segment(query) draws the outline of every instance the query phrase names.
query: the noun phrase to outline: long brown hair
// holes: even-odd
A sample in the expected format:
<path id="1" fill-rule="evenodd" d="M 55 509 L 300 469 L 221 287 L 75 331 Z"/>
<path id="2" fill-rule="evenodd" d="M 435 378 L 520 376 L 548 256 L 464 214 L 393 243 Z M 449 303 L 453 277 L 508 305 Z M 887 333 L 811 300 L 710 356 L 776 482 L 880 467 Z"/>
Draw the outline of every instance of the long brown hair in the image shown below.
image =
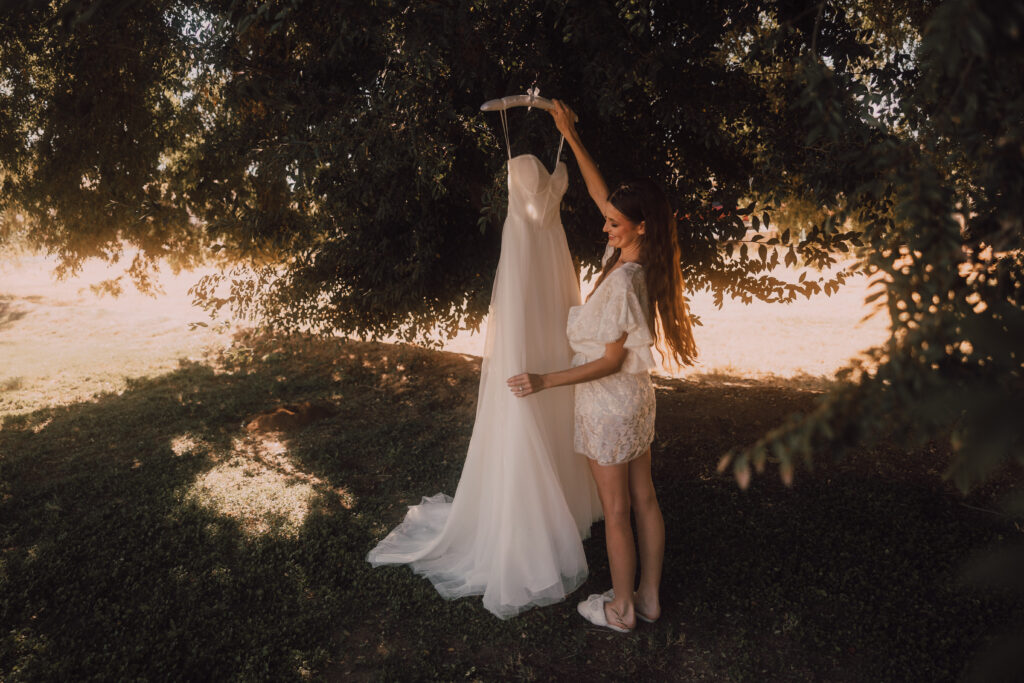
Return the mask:
<path id="1" fill-rule="evenodd" d="M 640 257 L 644 270 L 648 296 L 648 324 L 659 351 L 666 362 L 683 366 L 693 365 L 698 354 L 693 335 L 691 319 L 684 294 L 685 286 L 680 267 L 680 250 L 677 237 L 675 216 L 666 197 L 657 184 L 647 178 L 622 184 L 609 195 L 608 202 L 635 224 L 645 222 L 645 230 L 640 243 Z M 621 251 L 617 248 L 605 265 L 596 285 L 601 283 L 618 260 Z"/>

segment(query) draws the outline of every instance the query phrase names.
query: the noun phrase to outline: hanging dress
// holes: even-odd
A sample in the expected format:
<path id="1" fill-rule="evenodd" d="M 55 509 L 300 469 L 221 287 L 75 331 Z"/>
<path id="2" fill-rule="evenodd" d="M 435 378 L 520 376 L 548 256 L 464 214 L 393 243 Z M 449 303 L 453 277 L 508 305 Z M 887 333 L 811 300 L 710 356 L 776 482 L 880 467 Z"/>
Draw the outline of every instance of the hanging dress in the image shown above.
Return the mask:
<path id="1" fill-rule="evenodd" d="M 506 378 L 524 372 L 545 373 L 569 368 L 573 355 L 565 332 L 569 309 L 580 302 L 579 288 L 558 209 L 568 183 L 566 165 L 558 160 L 552 174 L 534 154 L 508 156 L 508 214 L 503 228 L 501 253 L 492 291 L 474 427 L 460 480 L 453 498 L 439 492 L 410 507 L 404 520 L 367 555 L 372 565 L 406 564 L 430 580 L 442 596 L 449 599 L 482 594 L 484 607 L 502 619 L 529 608 L 561 601 L 585 580 L 588 570 L 581 540 L 589 536 L 591 524 L 602 517 L 601 505 L 585 457 L 574 452 L 574 388 L 561 386 L 519 399 L 507 388 Z"/>

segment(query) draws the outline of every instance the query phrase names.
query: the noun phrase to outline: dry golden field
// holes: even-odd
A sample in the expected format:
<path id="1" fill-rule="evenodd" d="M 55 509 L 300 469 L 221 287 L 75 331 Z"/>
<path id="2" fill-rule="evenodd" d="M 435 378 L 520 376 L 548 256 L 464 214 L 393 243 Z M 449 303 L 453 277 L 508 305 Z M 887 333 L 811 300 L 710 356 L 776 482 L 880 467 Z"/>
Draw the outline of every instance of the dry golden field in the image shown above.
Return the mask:
<path id="1" fill-rule="evenodd" d="M 887 337 L 888 323 L 883 312 L 862 322 L 868 310 L 863 303 L 868 293 L 867 278 L 859 277 L 847 280 L 847 285 L 830 297 L 821 295 L 789 304 L 742 303 L 726 299 L 721 309 L 715 308 L 711 292 L 701 292 L 691 295 L 691 310 L 703 323 L 694 330 L 699 351 L 698 364 L 677 374 L 663 369 L 661 374 L 700 381 L 725 382 L 740 380 L 757 380 L 811 389 L 820 388 L 830 382 L 835 372 L 863 349 L 882 343 Z M 477 334 L 464 333 L 447 344 L 445 349 L 476 355 L 482 353 L 484 328 Z M 796 282 L 801 270 L 775 270 L 778 277 Z M 592 280 L 583 287 L 585 295 L 596 280 Z"/>
<path id="2" fill-rule="evenodd" d="M 102 392 L 118 392 L 129 378 L 156 375 L 177 367 L 180 359 L 200 359 L 212 347 L 227 345 L 230 334 L 200 327 L 190 331 L 188 323 L 206 320 L 202 311 L 191 306 L 187 291 L 202 272 L 159 273 L 164 294 L 152 299 L 129 288 L 117 299 L 95 296 L 88 286 L 120 272 L 101 263 L 89 263 L 78 276 L 59 282 L 53 277 L 54 259 L 42 256 L 4 256 L 0 269 L 0 413 L 21 412 L 45 405 L 72 403 Z M 721 310 L 715 308 L 708 292 L 692 296 L 692 309 L 704 323 L 696 330 L 701 362 L 680 374 L 689 379 L 712 382 L 758 380 L 820 389 L 846 360 L 862 349 L 881 342 L 886 337 L 886 321 L 879 315 L 863 323 L 866 282 L 857 278 L 832 297 L 821 296 L 787 305 L 750 304 L 727 301 Z M 445 345 L 444 349 L 479 356 L 483 345 L 483 333 L 463 333 Z"/>

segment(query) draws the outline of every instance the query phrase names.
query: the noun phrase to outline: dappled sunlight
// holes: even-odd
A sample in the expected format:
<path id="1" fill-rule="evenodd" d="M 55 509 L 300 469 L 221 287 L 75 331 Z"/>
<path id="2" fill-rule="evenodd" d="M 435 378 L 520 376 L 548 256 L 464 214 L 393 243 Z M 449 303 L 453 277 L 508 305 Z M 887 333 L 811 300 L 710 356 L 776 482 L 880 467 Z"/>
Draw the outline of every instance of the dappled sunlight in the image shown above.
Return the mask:
<path id="1" fill-rule="evenodd" d="M 264 535 L 272 531 L 290 537 L 297 535 L 318 495 L 335 494 L 344 508 L 351 509 L 356 499 L 346 488 L 333 486 L 316 476 L 298 469 L 291 460 L 287 443 L 277 434 L 251 434 L 233 439 L 231 451 L 225 455 L 215 467 L 200 474 L 185 492 L 184 499 L 236 520 L 245 533 L 252 536 Z M 171 450 L 185 452 L 195 446 L 194 437 L 186 433 L 172 440 Z"/>
<path id="2" fill-rule="evenodd" d="M 175 455 L 180 457 L 186 455 L 194 453 L 201 449 L 203 445 L 202 441 L 190 433 L 186 433 L 173 438 L 170 443 L 170 448 Z"/>
<path id="3" fill-rule="evenodd" d="M 263 467 L 242 462 L 230 462 L 218 466 L 199 477 L 186 496 L 186 500 L 192 500 L 219 513 L 237 520 L 244 531 L 251 535 L 262 535 L 276 528 L 290 536 L 294 536 L 307 515 L 311 501 L 315 494 L 311 485 L 290 482 L 288 477 Z"/>

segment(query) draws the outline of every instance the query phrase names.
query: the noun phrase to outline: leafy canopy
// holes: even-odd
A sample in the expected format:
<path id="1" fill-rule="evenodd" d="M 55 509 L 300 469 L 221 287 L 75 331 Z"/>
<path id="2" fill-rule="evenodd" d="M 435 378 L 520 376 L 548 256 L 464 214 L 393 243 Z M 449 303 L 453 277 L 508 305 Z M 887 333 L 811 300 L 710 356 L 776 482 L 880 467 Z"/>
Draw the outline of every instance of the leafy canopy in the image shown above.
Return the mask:
<path id="1" fill-rule="evenodd" d="M 795 463 L 897 431 L 911 441 L 946 434 L 959 454 L 954 472 L 965 487 L 1020 451 L 1022 300 L 1021 226 L 1024 168 L 1022 2 L 927 1 L 761 2 L 422 0 L 418 2 L 285 0 L 72 1 L 8 3 L 0 37 L 0 240 L 17 238 L 60 255 L 70 272 L 86 257 L 121 258 L 127 245 L 140 251 L 127 273 L 144 287 L 159 258 L 179 268 L 213 256 L 229 269 L 198 284 L 196 294 L 212 311 L 226 307 L 276 328 L 425 339 L 478 324 L 486 313 L 504 209 L 504 157 L 495 115 L 479 112 L 481 101 L 536 86 L 576 108 L 585 141 L 611 181 L 650 175 L 667 187 L 679 214 L 684 273 L 690 288 L 733 298 L 782 302 L 835 290 L 855 271 L 874 276 L 882 309 L 892 321 L 890 341 L 850 366 L 846 382 L 817 407 L 729 459 L 742 484 L 771 458 L 790 479 Z M 600 252 L 598 218 L 578 181 L 564 199 L 563 222 L 580 265 L 594 265 Z M 546 114 L 511 112 L 513 151 L 553 152 L 558 140 Z M 783 265 L 809 267 L 795 282 L 779 274 Z"/>

